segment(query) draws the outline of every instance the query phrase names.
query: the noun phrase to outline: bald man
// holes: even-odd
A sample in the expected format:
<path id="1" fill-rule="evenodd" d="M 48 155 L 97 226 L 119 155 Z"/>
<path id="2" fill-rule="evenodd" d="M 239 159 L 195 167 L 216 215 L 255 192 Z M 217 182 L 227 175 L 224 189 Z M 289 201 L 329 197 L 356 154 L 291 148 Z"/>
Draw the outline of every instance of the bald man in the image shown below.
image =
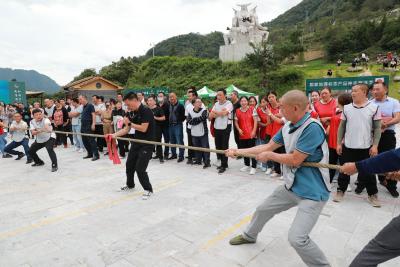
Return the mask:
<path id="1" fill-rule="evenodd" d="M 305 94 L 297 89 L 283 95 L 281 102 L 281 112 L 288 121 L 283 127 L 272 139 L 268 144 L 246 149 L 230 149 L 226 151 L 226 156 L 233 157 L 241 153 L 257 155 L 257 160 L 264 162 L 270 160 L 283 164 L 283 175 L 285 184 L 277 188 L 256 210 L 250 223 L 244 233 L 230 240 L 230 245 L 238 245 L 255 243 L 258 235 L 266 223 L 276 215 L 293 207 L 298 207 L 297 213 L 290 228 L 288 238 L 290 244 L 297 252 L 305 264 L 309 266 L 330 266 L 324 254 L 314 242 L 310 239 L 309 235 L 317 221 L 329 197 L 329 169 L 323 169 L 304 167 L 299 166 L 304 162 L 313 162 L 328 163 L 329 157 L 324 128 L 319 122 L 311 118 L 307 108 L 308 100 Z M 287 154 L 279 154 L 272 152 L 284 145 Z"/>

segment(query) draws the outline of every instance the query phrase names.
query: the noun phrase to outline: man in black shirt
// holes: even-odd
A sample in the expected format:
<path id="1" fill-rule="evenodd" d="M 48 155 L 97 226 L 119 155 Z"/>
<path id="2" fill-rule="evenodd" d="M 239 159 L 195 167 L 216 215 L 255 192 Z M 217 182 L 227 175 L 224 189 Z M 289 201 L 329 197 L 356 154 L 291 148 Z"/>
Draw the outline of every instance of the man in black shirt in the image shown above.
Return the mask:
<path id="1" fill-rule="evenodd" d="M 151 95 L 147 98 L 147 106 L 150 108 L 154 115 L 155 125 L 154 124 L 155 133 L 155 137 L 154 141 L 159 142 L 161 142 L 162 134 L 162 127 L 165 120 L 165 116 L 163 110 L 158 106 L 156 104 L 155 96 Z M 157 144 L 156 149 L 156 155 L 157 156 L 152 159 L 159 159 L 160 163 L 164 163 L 163 155 L 162 150 L 162 146 Z"/>
<path id="2" fill-rule="evenodd" d="M 79 98 L 80 104 L 83 105 L 83 110 L 81 114 L 81 133 L 93 134 L 95 130 L 95 121 L 96 116 L 94 106 L 88 102 L 86 96 L 81 95 Z M 95 161 L 99 159 L 99 154 L 96 142 L 94 137 L 82 136 L 82 140 L 86 150 L 88 154 L 83 159 L 92 158 L 92 161 Z"/>
<path id="3" fill-rule="evenodd" d="M 164 139 L 164 143 L 168 143 L 170 142 L 169 125 L 169 103 L 164 92 L 159 92 L 158 95 L 157 99 L 159 107 L 163 110 L 165 117 L 165 121 L 163 121 L 161 129 L 162 129 L 162 135 Z M 169 147 L 165 146 L 164 151 L 164 159 L 168 159 L 169 153 Z"/>
<path id="4" fill-rule="evenodd" d="M 134 138 L 137 139 L 150 141 L 154 141 L 154 119 L 152 111 L 141 103 L 135 93 L 131 92 L 124 96 L 124 101 L 130 111 L 124 119 L 125 127 L 113 135 L 114 138 L 126 135 L 133 129 L 134 131 Z M 135 189 L 134 176 L 135 171 L 142 186 L 145 191 L 142 198 L 145 200 L 149 198 L 153 192 L 153 190 L 146 170 L 149 162 L 152 156 L 153 145 L 137 143 L 132 142 L 126 163 L 126 172 L 127 180 L 126 185 L 120 189 L 124 191 Z"/>

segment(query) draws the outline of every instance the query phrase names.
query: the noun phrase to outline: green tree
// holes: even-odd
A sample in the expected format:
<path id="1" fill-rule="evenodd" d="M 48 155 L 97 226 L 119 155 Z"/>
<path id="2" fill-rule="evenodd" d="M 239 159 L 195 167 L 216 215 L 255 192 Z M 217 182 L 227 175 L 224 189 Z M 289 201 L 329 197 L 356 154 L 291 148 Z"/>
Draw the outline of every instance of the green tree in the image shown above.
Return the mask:
<path id="1" fill-rule="evenodd" d="M 96 76 L 97 74 L 95 69 L 93 68 L 87 68 L 89 69 L 84 69 L 78 76 L 74 77 L 73 81 L 75 81 L 86 78 L 92 76 Z"/>
<path id="2" fill-rule="evenodd" d="M 122 86 L 125 86 L 130 76 L 137 70 L 140 63 L 139 59 L 134 57 L 134 58 L 129 57 L 127 58 L 121 57 L 120 60 L 102 68 L 99 72 L 99 74 L 103 77 L 119 84 Z"/>

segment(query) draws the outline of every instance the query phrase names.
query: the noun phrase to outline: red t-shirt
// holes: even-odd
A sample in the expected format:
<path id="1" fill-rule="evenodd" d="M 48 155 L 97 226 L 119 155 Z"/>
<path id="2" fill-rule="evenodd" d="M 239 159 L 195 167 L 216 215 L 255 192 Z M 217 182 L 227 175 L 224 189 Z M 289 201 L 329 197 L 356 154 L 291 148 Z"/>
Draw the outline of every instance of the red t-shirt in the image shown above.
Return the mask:
<path id="1" fill-rule="evenodd" d="M 279 132 L 279 130 L 284 126 L 281 123 L 274 121 L 273 120 L 271 132 L 271 137 L 272 137 Z M 270 105 L 270 110 L 273 115 L 276 115 L 280 113 L 280 109 L 278 108 L 272 108 Z"/>
<path id="2" fill-rule="evenodd" d="M 266 124 L 268 123 L 268 117 L 267 113 L 262 110 L 262 108 L 258 107 L 257 109 L 257 113 L 261 123 Z M 259 126 L 258 130 L 259 134 L 260 135 L 258 135 L 260 139 L 265 140 L 267 133 L 267 131 L 268 125 L 265 127 Z"/>
<path id="3" fill-rule="evenodd" d="M 321 101 L 319 101 L 314 104 L 314 108 L 316 112 L 317 112 L 320 119 L 323 118 L 331 117 L 335 115 L 337 104 L 336 105 L 336 101 L 333 97 L 332 100 L 325 104 L 321 103 Z M 328 125 L 329 124 L 324 124 L 324 128 L 326 129 Z"/>
<path id="4" fill-rule="evenodd" d="M 328 139 L 328 147 L 334 149 L 336 149 L 337 145 L 337 136 L 338 130 L 341 120 L 341 112 L 340 112 L 331 117 L 329 134 Z"/>
<path id="5" fill-rule="evenodd" d="M 254 125 L 254 120 L 253 115 L 254 109 L 253 107 L 249 107 L 244 113 L 239 107 L 236 111 L 236 117 L 239 127 L 243 132 L 243 135 L 238 136 L 241 140 L 252 139 L 252 133 Z"/>

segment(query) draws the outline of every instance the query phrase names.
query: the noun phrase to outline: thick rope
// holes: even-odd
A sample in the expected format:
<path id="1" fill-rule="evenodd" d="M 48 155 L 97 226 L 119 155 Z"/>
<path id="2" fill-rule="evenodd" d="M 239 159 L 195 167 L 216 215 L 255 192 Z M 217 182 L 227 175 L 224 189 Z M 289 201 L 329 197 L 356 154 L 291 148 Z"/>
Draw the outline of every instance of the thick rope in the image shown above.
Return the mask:
<path id="1" fill-rule="evenodd" d="M 225 154 L 225 150 L 220 150 L 208 148 L 196 147 L 177 144 L 164 143 L 160 142 L 152 141 L 137 139 L 121 137 L 117 137 L 114 139 L 120 140 L 143 144 L 156 145 L 166 146 L 168 147 L 181 148 L 196 151 L 202 152 L 206 152 L 220 154 Z M 338 165 L 320 163 L 312 162 L 304 162 L 300 165 L 304 167 L 324 168 L 338 170 L 340 170 L 340 166 Z M 105 136 L 103 135 L 84 133 L 78 133 L 58 131 L 54 131 L 55 133 L 69 135 L 69 134 L 100 138 L 105 138 Z M 248 154 L 237 154 L 236 156 L 251 158 L 256 158 L 256 155 Z"/>

